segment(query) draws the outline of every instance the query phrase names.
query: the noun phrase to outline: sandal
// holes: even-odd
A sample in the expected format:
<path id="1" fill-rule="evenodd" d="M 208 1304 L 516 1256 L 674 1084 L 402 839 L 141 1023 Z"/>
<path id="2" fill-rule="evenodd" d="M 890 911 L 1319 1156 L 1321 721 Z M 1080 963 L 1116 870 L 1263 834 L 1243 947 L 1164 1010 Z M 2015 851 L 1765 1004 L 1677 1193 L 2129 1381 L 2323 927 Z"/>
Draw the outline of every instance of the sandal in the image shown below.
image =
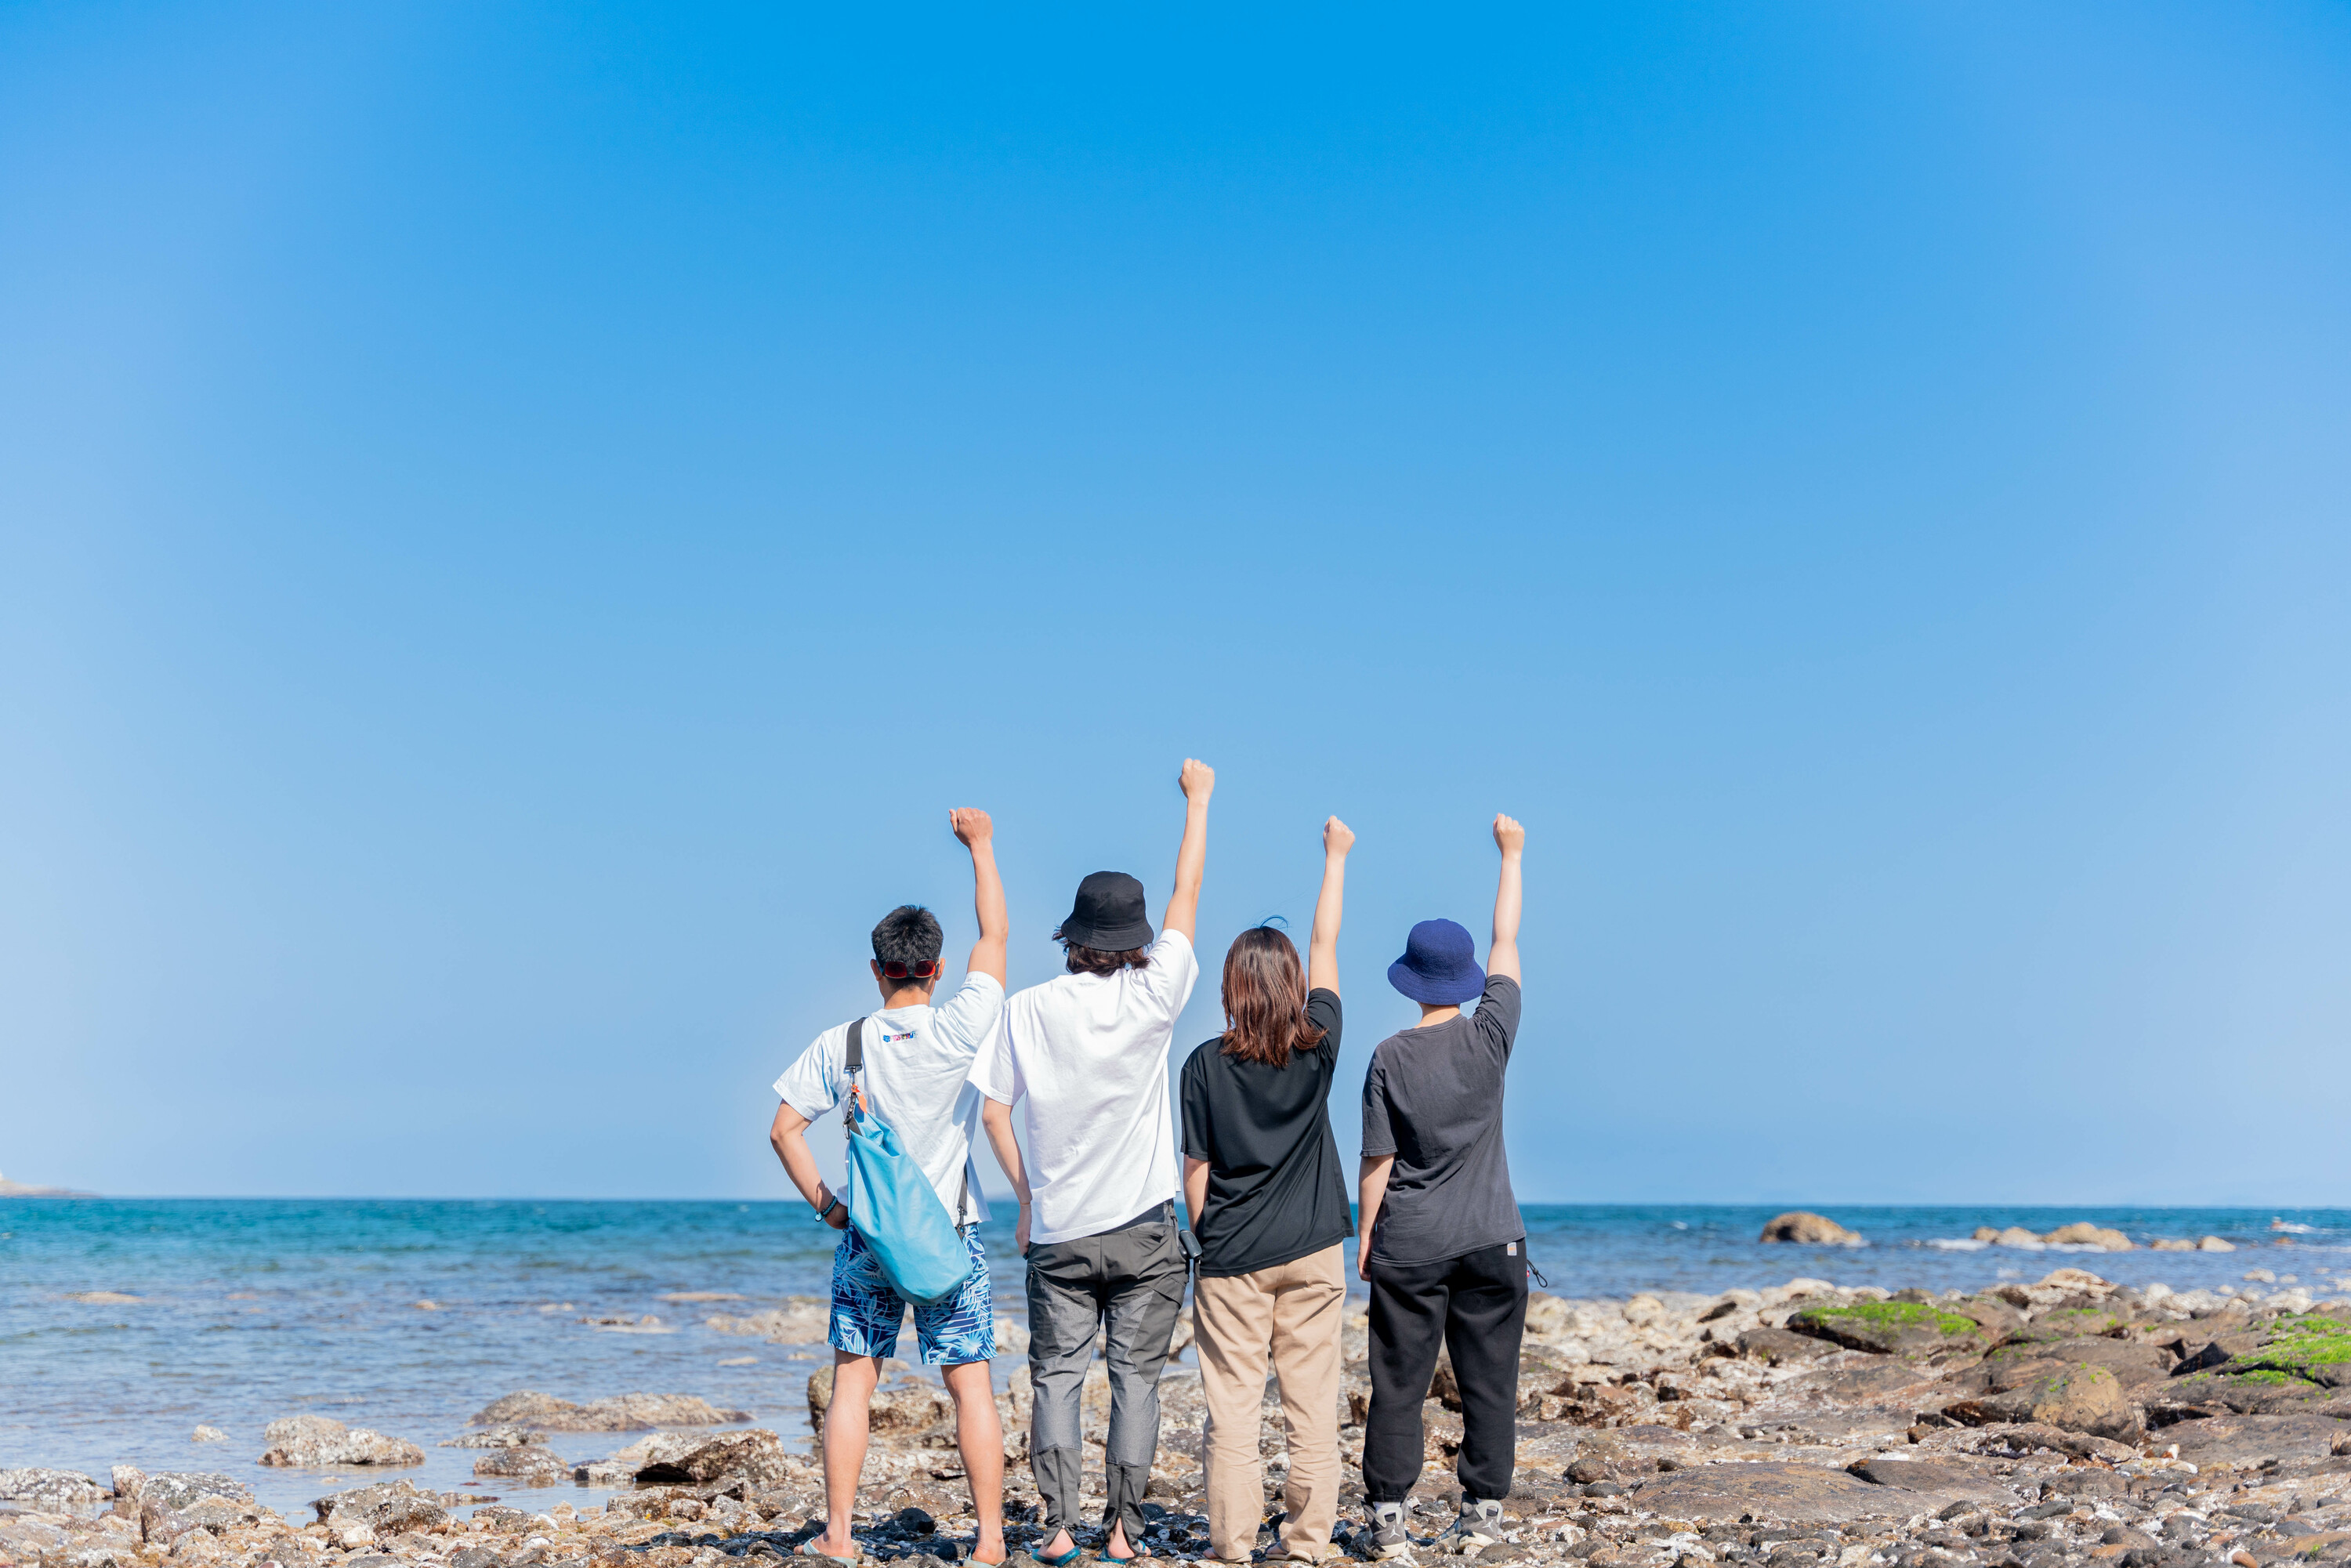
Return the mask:
<path id="1" fill-rule="evenodd" d="M 800 1544 L 794 1552 L 794 1556 L 840 1565 L 843 1568 L 853 1568 L 862 1561 L 862 1554 L 852 1548 L 852 1556 L 838 1556 L 816 1550 L 816 1542 L 820 1536 Z"/>
<path id="2" fill-rule="evenodd" d="M 1040 1551 L 1034 1552 L 1035 1559 L 1045 1568 L 1067 1568 L 1083 1554 L 1084 1549 L 1072 1538 L 1072 1545 L 1069 1552 L 1057 1556 L 1048 1555 Z"/>

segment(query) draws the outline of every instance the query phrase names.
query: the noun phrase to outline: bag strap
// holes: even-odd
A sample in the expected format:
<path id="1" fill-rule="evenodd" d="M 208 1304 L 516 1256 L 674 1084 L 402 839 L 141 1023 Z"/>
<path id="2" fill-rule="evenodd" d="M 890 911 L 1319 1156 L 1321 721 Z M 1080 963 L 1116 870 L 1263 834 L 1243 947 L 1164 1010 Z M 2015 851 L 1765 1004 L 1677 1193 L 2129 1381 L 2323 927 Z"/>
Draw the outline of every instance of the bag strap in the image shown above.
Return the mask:
<path id="1" fill-rule="evenodd" d="M 862 1066 L 862 1030 L 865 1019 L 862 1016 L 849 1023 L 845 1050 L 844 1072 L 850 1082 L 849 1090 L 843 1096 L 843 1123 L 845 1127 L 856 1120 L 857 1095 L 855 1080 Z"/>
<path id="2" fill-rule="evenodd" d="M 851 1092 L 844 1097 L 844 1124 L 854 1121 L 856 1103 L 853 1082 L 862 1066 L 862 1030 L 865 1019 L 861 1017 L 849 1024 L 844 1056 L 844 1072 L 852 1082 Z M 962 1228 L 965 1215 L 969 1207 L 970 1164 L 968 1155 L 965 1165 L 954 1222 L 958 1229 Z"/>

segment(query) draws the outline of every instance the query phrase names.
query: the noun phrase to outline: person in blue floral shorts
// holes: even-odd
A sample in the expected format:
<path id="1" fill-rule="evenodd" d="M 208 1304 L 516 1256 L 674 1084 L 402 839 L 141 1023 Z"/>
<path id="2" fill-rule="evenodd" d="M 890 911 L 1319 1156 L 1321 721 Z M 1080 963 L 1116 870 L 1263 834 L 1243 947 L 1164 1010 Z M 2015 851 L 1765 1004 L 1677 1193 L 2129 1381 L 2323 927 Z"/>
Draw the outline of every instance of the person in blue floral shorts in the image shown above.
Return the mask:
<path id="1" fill-rule="evenodd" d="M 916 1160 L 964 1237 L 972 1268 L 955 1293 L 914 1310 L 919 1361 L 940 1368 L 957 1413 L 957 1437 L 979 1526 L 968 1557 L 978 1564 L 1002 1563 L 1002 1437 L 988 1366 L 996 1349 L 988 1271 L 977 1228 L 988 1214 L 971 1160 L 984 1097 L 967 1082 L 977 1052 L 996 1028 L 1004 1006 L 1008 920 L 987 812 L 957 809 L 950 824 L 972 854 L 979 934 L 961 988 L 935 1008 L 945 935 L 932 913 L 910 904 L 893 911 L 873 929 L 872 969 L 883 1006 L 862 1020 L 862 1066 L 853 1085 L 845 1069 L 849 1023 L 821 1033 L 775 1083 L 779 1099 L 769 1139 L 791 1180 L 825 1222 L 843 1231 L 832 1270 L 829 1340 L 835 1352 L 833 1389 L 821 1430 L 828 1511 L 825 1531 L 801 1549 L 805 1555 L 851 1562 L 859 1555 L 852 1531 L 856 1493 L 867 1446 L 870 1404 L 884 1360 L 895 1355 L 907 1306 L 850 1219 L 848 1202 L 822 1181 L 805 1131 L 852 1092 Z"/>

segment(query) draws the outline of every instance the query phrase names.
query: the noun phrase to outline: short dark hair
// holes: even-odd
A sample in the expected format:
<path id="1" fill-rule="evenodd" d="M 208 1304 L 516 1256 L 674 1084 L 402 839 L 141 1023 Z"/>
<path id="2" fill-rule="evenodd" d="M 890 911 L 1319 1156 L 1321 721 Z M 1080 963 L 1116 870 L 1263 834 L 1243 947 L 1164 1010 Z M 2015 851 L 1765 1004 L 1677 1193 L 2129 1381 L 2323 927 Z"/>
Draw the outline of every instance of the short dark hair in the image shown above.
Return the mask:
<path id="1" fill-rule="evenodd" d="M 872 928 L 872 944 L 875 961 L 885 966 L 899 965 L 910 971 L 937 962 L 943 950 L 944 934 L 938 920 L 925 907 L 907 904 L 892 910 Z"/>
<path id="2" fill-rule="evenodd" d="M 1110 976 L 1126 967 L 1142 968 L 1149 965 L 1148 950 L 1141 947 L 1114 952 L 1101 950 L 1075 944 L 1065 943 L 1065 962 L 1068 972 Z"/>

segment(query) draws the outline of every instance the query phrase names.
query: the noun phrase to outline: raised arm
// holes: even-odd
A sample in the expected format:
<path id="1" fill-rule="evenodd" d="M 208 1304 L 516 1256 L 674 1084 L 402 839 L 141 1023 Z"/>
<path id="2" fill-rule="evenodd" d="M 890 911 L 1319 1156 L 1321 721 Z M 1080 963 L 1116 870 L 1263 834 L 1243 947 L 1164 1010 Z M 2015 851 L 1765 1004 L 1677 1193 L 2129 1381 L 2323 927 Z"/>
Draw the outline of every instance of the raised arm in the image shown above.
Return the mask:
<path id="1" fill-rule="evenodd" d="M 1323 829 L 1324 866 L 1310 937 L 1308 962 L 1309 989 L 1327 989 L 1336 995 L 1339 988 L 1335 945 L 1342 921 L 1345 860 L 1355 836 L 1335 815 L 1327 820 Z"/>
<path id="2" fill-rule="evenodd" d="M 1008 918 L 1004 891 L 993 853 L 991 818 L 984 810 L 966 808 L 950 811 L 951 827 L 956 838 L 969 849 L 974 865 L 976 911 L 981 936 L 971 952 L 967 970 L 988 974 L 1002 987 L 1006 982 L 1008 939 Z"/>
<path id="3" fill-rule="evenodd" d="M 1492 941 L 1487 967 L 1489 974 L 1505 977 L 1516 983 L 1521 980 L 1520 962 L 1517 941 L 1521 913 L 1521 861 L 1526 831 L 1517 821 L 1506 815 L 1497 815 L 1492 831 L 1500 853 L 1500 869 L 1493 921 Z"/>
<path id="4" fill-rule="evenodd" d="M 1162 929 L 1180 932 L 1188 942 L 1194 940 L 1199 894 L 1205 865 L 1207 812 L 1215 780 L 1214 769 L 1201 761 L 1188 758 L 1183 763 L 1179 782 L 1186 800 L 1186 817 L 1177 861 L 1174 890 L 1165 912 Z"/>

